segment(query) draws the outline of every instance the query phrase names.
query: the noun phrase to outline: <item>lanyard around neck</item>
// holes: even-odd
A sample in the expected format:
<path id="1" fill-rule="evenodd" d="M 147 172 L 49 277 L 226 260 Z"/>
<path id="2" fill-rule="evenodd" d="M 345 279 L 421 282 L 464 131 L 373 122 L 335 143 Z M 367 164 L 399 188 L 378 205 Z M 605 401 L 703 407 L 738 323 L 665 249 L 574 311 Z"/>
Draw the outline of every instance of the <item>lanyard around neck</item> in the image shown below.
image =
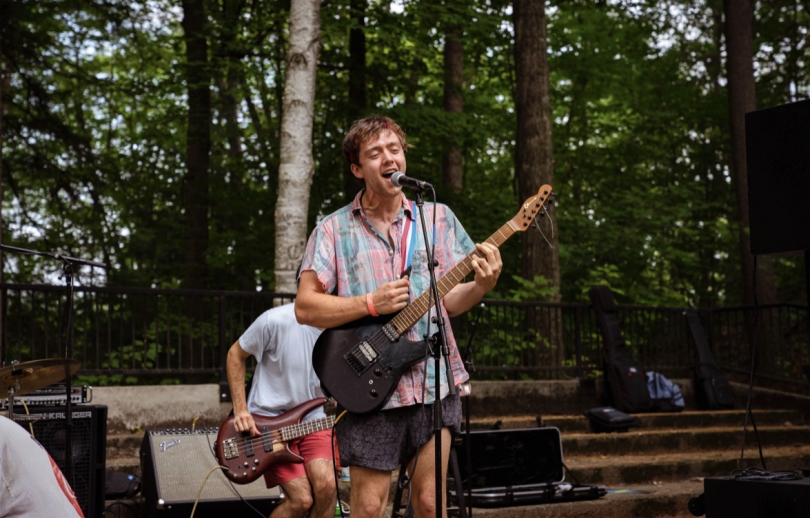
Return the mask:
<path id="1" fill-rule="evenodd" d="M 416 212 L 417 208 L 415 202 L 411 201 L 411 218 L 406 217 L 400 244 L 401 255 L 402 259 L 402 275 L 411 268 L 413 254 L 416 242 L 416 232 L 414 223 L 416 218 Z"/>

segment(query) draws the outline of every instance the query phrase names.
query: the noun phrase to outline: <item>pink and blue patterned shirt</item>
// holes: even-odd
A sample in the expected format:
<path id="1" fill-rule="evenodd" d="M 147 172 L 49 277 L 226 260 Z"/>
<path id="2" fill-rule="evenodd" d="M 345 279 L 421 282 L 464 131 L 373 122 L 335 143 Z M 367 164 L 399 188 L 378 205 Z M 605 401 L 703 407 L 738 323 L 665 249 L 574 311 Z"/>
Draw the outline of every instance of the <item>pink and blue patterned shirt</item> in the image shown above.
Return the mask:
<path id="1" fill-rule="evenodd" d="M 361 204 L 362 190 L 351 203 L 324 218 L 313 231 L 308 242 L 301 271 L 314 271 L 325 292 L 330 294 L 337 288 L 336 294 L 343 297 L 360 296 L 373 291 L 383 284 L 399 279 L 404 269 L 401 248 L 403 232 L 408 218 L 417 233 L 410 274 L 411 302 L 429 288 L 425 241 L 418 215 L 412 213 L 410 202 L 402 195 L 402 208 L 390 228 L 392 246 L 387 237 L 382 235 L 367 219 Z M 435 271 L 437 281 L 475 249 L 475 245 L 447 205 L 426 203 L 424 209 L 428 232 L 432 232 L 433 211 L 436 210 L 436 235 L 435 258 L 438 262 Z M 415 405 L 423 402 L 423 379 L 428 378 L 425 403 L 435 402 L 434 361 L 432 357 L 426 363 L 420 362 L 404 373 L 396 389 L 384 409 Z M 470 379 L 458 350 L 443 301 L 440 305 L 446 324 L 447 341 L 450 352 L 450 364 L 456 386 Z M 409 340 L 421 340 L 428 331 L 432 336 L 437 330 L 436 325 L 429 322 L 433 309 L 404 334 Z M 448 394 L 446 375 L 442 367 L 440 399 Z"/>

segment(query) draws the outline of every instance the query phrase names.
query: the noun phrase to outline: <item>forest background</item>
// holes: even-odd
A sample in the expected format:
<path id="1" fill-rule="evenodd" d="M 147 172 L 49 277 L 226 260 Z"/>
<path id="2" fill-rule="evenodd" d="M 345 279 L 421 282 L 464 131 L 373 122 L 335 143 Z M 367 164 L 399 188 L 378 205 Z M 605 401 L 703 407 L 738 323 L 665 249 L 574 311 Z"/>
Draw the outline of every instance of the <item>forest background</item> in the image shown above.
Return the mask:
<path id="1" fill-rule="evenodd" d="M 275 238 L 284 83 L 289 45 L 290 2 L 250 0 L 53 0 L 45 2 L 2 1 L 2 237 L 5 244 L 99 260 L 111 266 L 106 272 L 83 268 L 76 278 L 86 285 L 274 291 Z M 520 238 L 503 245 L 504 273 L 492 297 L 584 301 L 590 285 L 608 284 L 622 303 L 709 307 L 736 305 L 745 301 L 740 240 L 746 233 L 737 208 L 730 129 L 726 34 L 734 34 L 721 0 L 562 0 L 546 2 L 543 23 L 532 36 L 544 42 L 550 95 L 551 168 L 556 201 L 542 230 L 558 248 L 559 280 L 531 277 Z M 483 240 L 517 212 L 523 200 L 517 143 L 520 137 L 517 92 L 534 86 L 516 64 L 515 4 L 507 0 L 326 0 L 319 3 L 320 34 L 312 136 L 314 171 L 306 228 L 349 201 L 357 193 L 339 149 L 349 122 L 367 113 L 384 113 L 399 121 L 415 146 L 408 154 L 408 174 L 434 183 L 439 200 L 453 208 L 474 240 Z M 753 3 L 751 60 L 757 108 L 807 99 L 810 88 L 806 65 L 810 6 L 807 0 L 772 0 Z M 799 254 L 773 257 L 773 302 L 806 302 L 803 256 Z M 19 283 L 56 282 L 59 264 L 9 253 L 3 255 L 3 281 Z M 207 137 L 204 167 L 190 167 L 190 141 Z M 194 125 L 195 91 L 211 104 Z M 446 176 L 454 155 L 461 175 Z M 188 30 L 196 14 L 197 32 Z"/>

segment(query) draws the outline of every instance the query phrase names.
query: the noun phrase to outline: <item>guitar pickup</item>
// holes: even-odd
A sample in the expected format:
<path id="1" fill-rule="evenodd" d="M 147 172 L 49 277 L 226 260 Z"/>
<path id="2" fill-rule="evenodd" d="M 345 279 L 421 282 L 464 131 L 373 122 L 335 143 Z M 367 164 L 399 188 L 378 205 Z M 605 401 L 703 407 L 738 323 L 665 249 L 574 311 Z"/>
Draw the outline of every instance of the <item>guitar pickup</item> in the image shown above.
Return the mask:
<path id="1" fill-rule="evenodd" d="M 264 451 L 267 453 L 273 451 L 273 441 L 268 427 L 263 427 L 261 430 L 261 434 Z"/>
<path id="2" fill-rule="evenodd" d="M 235 458 L 239 456 L 237 443 L 236 439 L 232 438 L 223 441 L 222 449 L 225 459 L 229 460 Z"/>
<path id="3" fill-rule="evenodd" d="M 249 457 L 254 456 L 255 454 L 253 446 L 253 438 L 248 431 L 246 432 L 247 436 L 244 437 L 245 451 L 246 456 Z"/>
<path id="4" fill-rule="evenodd" d="M 356 345 L 348 352 L 343 357 L 358 376 L 359 376 L 369 368 L 372 363 L 376 362 L 379 358 L 380 354 L 376 348 L 369 342 L 364 340 Z"/>

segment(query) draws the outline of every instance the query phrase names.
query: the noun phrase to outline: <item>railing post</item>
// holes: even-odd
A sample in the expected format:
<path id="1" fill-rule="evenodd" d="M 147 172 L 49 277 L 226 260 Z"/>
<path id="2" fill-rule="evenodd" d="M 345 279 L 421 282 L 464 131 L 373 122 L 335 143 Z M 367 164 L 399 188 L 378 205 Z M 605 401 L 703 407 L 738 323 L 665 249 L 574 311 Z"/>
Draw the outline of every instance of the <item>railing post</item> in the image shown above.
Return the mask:
<path id="1" fill-rule="evenodd" d="M 715 358 L 719 356 L 718 352 L 715 348 L 714 343 L 714 320 L 715 308 L 711 307 L 707 312 L 708 316 L 708 338 L 709 348 Z"/>
<path id="2" fill-rule="evenodd" d="M 6 328 L 5 324 L 6 320 L 6 301 L 7 289 L 4 287 L 0 293 L 0 367 L 5 366 L 6 357 Z M 0 260 L 2 259 L 2 255 L 0 255 Z"/>
<path id="3" fill-rule="evenodd" d="M 578 377 L 583 377 L 582 354 L 581 325 L 581 318 L 580 313 L 581 307 L 577 306 L 575 309 L 575 354 Z"/>
<path id="4" fill-rule="evenodd" d="M 219 338 L 221 362 L 219 385 L 219 399 L 220 403 L 226 402 L 231 402 L 231 395 L 227 375 L 227 354 L 229 347 L 226 336 L 226 295 L 220 295 L 219 300 L 219 314 L 218 318 L 219 326 Z"/>

